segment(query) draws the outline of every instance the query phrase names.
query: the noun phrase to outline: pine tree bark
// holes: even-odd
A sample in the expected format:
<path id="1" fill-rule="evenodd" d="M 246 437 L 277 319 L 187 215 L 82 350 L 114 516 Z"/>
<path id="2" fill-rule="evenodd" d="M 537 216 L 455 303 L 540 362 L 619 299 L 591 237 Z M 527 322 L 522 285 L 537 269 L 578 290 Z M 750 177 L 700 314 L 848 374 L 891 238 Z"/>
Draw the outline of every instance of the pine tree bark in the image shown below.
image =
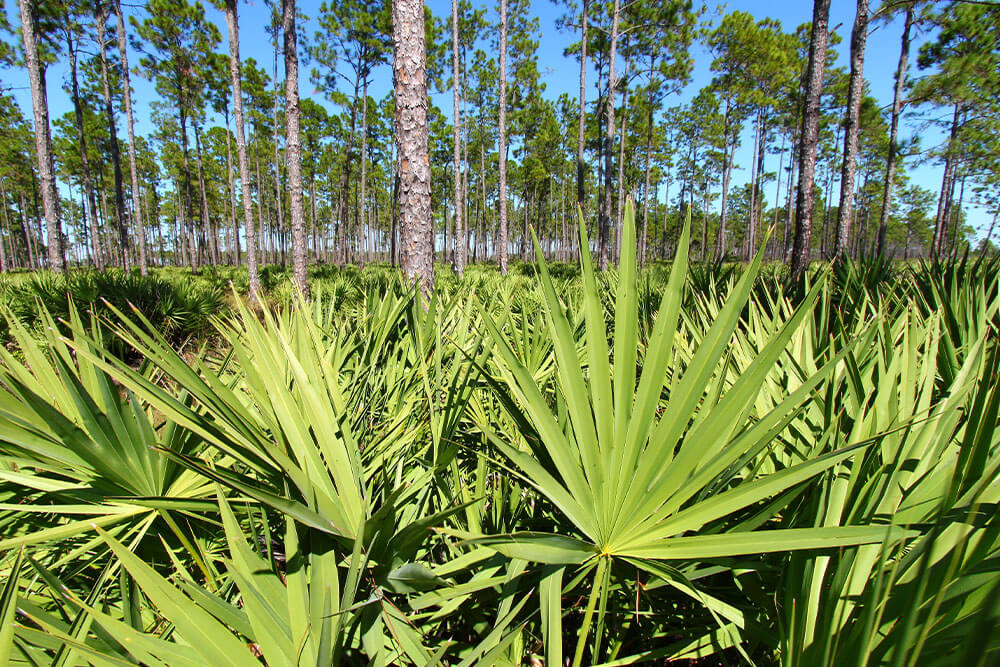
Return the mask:
<path id="1" fill-rule="evenodd" d="M 644 174 L 642 227 L 639 245 L 639 256 L 640 268 L 645 268 L 646 264 L 648 227 L 650 202 L 649 192 L 651 181 L 651 168 L 654 106 L 651 92 L 648 101 L 647 118 Z M 649 72 L 652 74 L 652 65 Z"/>
<path id="2" fill-rule="evenodd" d="M 720 262 L 725 259 L 727 251 L 728 196 L 732 170 L 733 158 L 737 137 L 733 136 L 732 146 L 728 147 L 728 138 L 726 139 L 723 154 L 723 170 L 722 177 L 719 225 L 716 238 L 715 260 Z M 727 101 L 726 123 L 728 127 L 728 118 L 730 113 L 729 104 Z"/>
<path id="3" fill-rule="evenodd" d="M 844 147 L 836 238 L 833 255 L 836 262 L 842 260 L 847 251 L 850 238 L 858 148 L 858 131 L 860 107 L 864 84 L 863 71 L 869 15 L 869 0 L 857 0 L 857 12 L 852 32 L 850 52 L 850 72 L 847 114 L 845 129 Z"/>
<path id="4" fill-rule="evenodd" d="M 608 88 L 605 101 L 604 172 L 604 193 L 599 221 L 598 242 L 598 261 L 600 270 L 607 270 L 609 261 L 609 243 L 613 195 L 613 162 L 615 131 L 616 62 L 620 8 L 620 0 L 615 0 L 613 9 L 610 47 Z"/>
<path id="5" fill-rule="evenodd" d="M 211 264 L 218 264 L 219 260 L 218 253 L 218 238 L 217 231 L 211 217 L 208 202 L 207 190 L 203 164 L 200 136 L 200 127 L 198 123 L 194 123 L 194 132 L 196 143 L 196 152 L 197 174 L 201 203 L 201 238 L 205 242 L 205 235 L 208 235 L 207 242 L 202 243 L 202 247 L 207 249 L 208 259 Z"/>
<path id="6" fill-rule="evenodd" d="M 500 0 L 499 71 L 499 110 L 498 133 L 498 163 L 499 168 L 498 183 L 498 216 L 497 251 L 500 273 L 506 277 L 508 269 L 508 236 L 507 213 L 507 130 L 506 126 L 507 98 L 507 4 L 506 0 Z"/>
<path id="7" fill-rule="evenodd" d="M 301 168 L 301 143 L 298 74 L 298 61 L 295 8 L 295 0 L 282 0 L 285 67 L 287 165 L 288 169 L 290 192 L 290 215 L 291 219 L 293 278 L 296 287 L 303 297 L 309 297 L 305 219 L 303 201 L 303 188 Z"/>
<path id="8" fill-rule="evenodd" d="M 368 157 L 367 153 L 368 117 L 368 83 L 366 75 L 362 90 L 361 136 L 360 157 L 360 180 L 358 196 L 358 205 L 355 211 L 355 223 L 359 236 L 365 240 L 359 250 L 360 260 L 359 264 L 362 268 L 368 259 L 368 236 L 366 211 L 367 191 L 367 171 Z"/>
<path id="9" fill-rule="evenodd" d="M 58 196 L 54 171 L 47 95 L 45 79 L 45 65 L 39 55 L 37 39 L 37 18 L 35 14 L 33 0 L 18 0 L 26 62 L 29 78 L 34 120 L 35 145 L 42 203 L 46 225 L 48 268 L 59 273 L 65 273 L 65 251 L 61 228 Z"/>
<path id="10" fill-rule="evenodd" d="M 8 237 L 10 233 L 9 212 L 8 214 L 6 193 L 0 181 L 0 211 L 2 215 L 3 228 L 0 228 L 0 273 L 6 272 L 10 270 L 7 257 L 6 244 L 4 233 L 5 231 Z M 13 243 L 11 243 L 11 257 L 14 254 Z"/>
<path id="11" fill-rule="evenodd" d="M 941 257 L 944 253 L 951 199 L 954 187 L 954 158 L 953 151 L 959 126 L 962 111 L 960 102 L 956 102 L 954 106 L 953 118 L 949 135 L 945 158 L 945 166 L 942 179 L 942 185 L 939 198 L 932 245 L 932 252 L 935 257 Z"/>
<path id="12" fill-rule="evenodd" d="M 279 92 L 278 73 L 279 45 L 277 33 L 277 27 L 275 24 L 273 70 L 274 95 L 273 116 L 274 181 L 275 203 L 279 250 L 282 266 L 286 265 L 287 253 L 286 232 L 281 181 L 281 163 L 279 109 Z"/>
<path id="13" fill-rule="evenodd" d="M 585 144 L 586 90 L 586 78 L 588 35 L 588 18 L 589 0 L 583 0 L 581 18 L 581 48 L 579 86 L 579 108 L 576 163 L 576 191 L 578 208 L 582 213 L 585 209 L 585 177 L 586 165 L 584 152 Z"/>
<path id="14" fill-rule="evenodd" d="M 455 226 L 454 245 L 454 270 L 460 277 L 464 274 L 465 261 L 466 236 L 464 226 L 464 204 L 462 188 L 461 161 L 461 137 L 462 119 L 460 103 L 460 84 L 458 14 L 458 0 L 452 0 L 452 59 L 453 81 L 453 154 L 454 222 Z"/>
<path id="15" fill-rule="evenodd" d="M 106 49 L 106 24 L 110 5 L 103 1 L 98 4 L 96 15 L 96 26 L 103 101 L 110 139 L 110 149 L 113 173 L 115 198 L 116 224 L 119 240 L 121 265 L 126 271 L 130 270 L 130 253 L 127 221 L 125 212 L 123 178 L 114 109 L 111 94 Z"/>
<path id="16" fill-rule="evenodd" d="M 135 146 L 134 122 L 131 97 L 130 76 L 128 62 L 125 26 L 119 0 L 114 0 L 114 9 L 117 23 L 118 43 L 123 90 L 123 105 L 126 117 L 128 140 L 129 166 L 132 192 L 132 213 L 135 226 L 135 234 L 138 247 L 138 255 L 140 274 L 144 276 L 148 275 L 148 258 L 143 216 L 138 202 L 140 189 L 138 173 L 138 164 Z"/>
<path id="17" fill-rule="evenodd" d="M 814 202 L 813 184 L 815 171 L 820 108 L 828 39 L 830 0 L 814 0 L 814 4 L 806 82 L 806 91 L 799 143 L 799 178 L 796 202 L 796 228 L 791 256 L 791 277 L 796 280 L 803 278 L 809 264 L 811 252 L 812 218 Z"/>
<path id="18" fill-rule="evenodd" d="M 230 52 L 230 74 L 233 91 L 233 110 L 240 178 L 241 191 L 246 235 L 246 260 L 248 269 L 250 298 L 252 302 L 259 302 L 260 286 L 257 262 L 257 246 L 256 231 L 251 198 L 251 180 L 245 138 L 241 81 L 242 68 L 239 47 L 239 34 L 237 4 L 238 0 L 226 0 L 226 13 Z"/>
<path id="19" fill-rule="evenodd" d="M 90 242 L 89 246 L 92 261 L 95 268 L 101 272 L 104 268 L 103 257 L 99 243 L 99 231 L 97 225 L 97 207 L 95 193 L 89 163 L 88 145 L 84 129 L 84 121 L 82 103 L 79 91 L 77 49 L 73 34 L 72 28 L 67 27 L 67 51 L 70 67 L 70 89 L 80 154 L 85 206 L 81 206 L 84 227 L 87 231 Z"/>
<path id="20" fill-rule="evenodd" d="M 894 96 L 891 113 L 889 143 L 881 204 L 879 228 L 876 245 L 876 255 L 885 255 L 886 247 L 886 239 L 896 167 L 899 150 L 898 131 L 911 39 L 911 29 L 914 22 L 914 9 L 912 4 L 908 4 L 906 8 L 899 59 L 895 75 Z"/>
<path id="21" fill-rule="evenodd" d="M 403 271 L 408 280 L 417 284 L 424 296 L 429 299 L 434 287 L 434 232 L 431 208 L 431 173 L 429 155 L 429 137 L 424 5 L 423 0 L 393 0 L 392 9 L 394 56 L 393 62 L 395 107 L 395 131 L 398 156 L 398 174 L 399 178 L 398 211 L 403 237 Z"/>

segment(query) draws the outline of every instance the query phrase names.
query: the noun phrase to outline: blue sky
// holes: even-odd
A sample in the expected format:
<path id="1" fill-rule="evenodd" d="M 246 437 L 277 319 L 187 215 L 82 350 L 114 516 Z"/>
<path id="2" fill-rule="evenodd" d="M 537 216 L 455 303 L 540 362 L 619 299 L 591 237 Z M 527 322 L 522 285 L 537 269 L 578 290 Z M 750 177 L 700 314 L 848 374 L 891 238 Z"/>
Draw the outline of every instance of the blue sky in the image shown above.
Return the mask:
<path id="1" fill-rule="evenodd" d="M 530 11 L 539 18 L 540 29 L 538 57 L 546 92 L 554 98 L 564 92 L 575 97 L 578 91 L 578 64 L 571 58 L 562 56 L 566 46 L 575 40 L 575 36 L 556 29 L 556 20 L 565 10 L 549 0 L 534 0 Z M 885 108 L 891 103 L 894 72 L 898 57 L 901 20 L 874 27 L 868 40 L 865 74 L 871 85 L 871 93 Z M 811 19 L 812 3 L 805 0 L 748 0 L 726 4 L 709 0 L 707 16 L 738 9 L 762 18 L 768 16 L 779 20 L 787 33 Z M 270 74 L 273 52 L 265 28 L 270 11 L 262 0 L 253 0 L 240 6 L 241 51 L 244 58 L 254 57 Z M 830 23 L 844 39 L 836 48 L 839 52 L 838 65 L 847 63 L 849 35 L 854 18 L 855 2 L 834 0 L 831 9 Z M 711 57 L 700 44 L 693 47 L 695 67 L 691 84 L 675 99 L 666 101 L 666 107 L 689 99 L 711 80 Z M 927 151 L 943 139 L 941 131 L 923 121 L 935 113 L 933 109 L 919 109 L 919 118 L 906 118 L 901 129 L 902 137 L 921 134 L 921 145 Z M 146 134 L 152 131 L 149 103 L 156 98 L 151 83 L 134 77 L 137 133 Z M 53 119 L 71 110 L 69 99 L 61 90 L 67 67 L 59 62 L 50 69 L 48 79 L 50 104 Z M 12 89 L 23 110 L 30 113 L 30 99 L 25 71 L 14 68 L 2 72 L 2 87 Z M 909 172 L 913 182 L 936 191 L 939 187 L 942 167 L 930 160 L 924 164 L 909 164 Z M 749 128 L 735 159 L 738 168 L 734 176 L 734 186 L 749 179 L 749 165 L 752 159 L 752 139 Z M 205 3 L 207 16 L 217 24 L 223 39 L 218 48 L 227 50 L 224 15 L 209 3 Z M 391 84 L 391 72 L 387 66 L 376 78 L 371 90 L 373 97 L 386 94 Z M 970 222 L 982 232 L 989 221 L 986 211 L 970 205 Z M 308 68 L 302 68 L 300 89 L 303 96 L 313 96 L 317 101 L 325 102 L 308 81 Z M 299 0 L 299 11 L 313 19 L 318 15 L 320 2 L 316 0 Z M 437 16 L 448 16 L 451 0 L 428 0 L 429 7 Z M 451 107 L 450 94 L 434 95 L 437 104 L 449 115 Z M 478 6 L 486 8 L 489 19 L 496 21 L 496 2 L 473 2 Z M 16 2 L 7 2 L 7 11 L 12 25 L 17 26 Z M 142 16 L 141 5 L 122 4 L 127 15 Z M 919 34 L 914 41 L 911 63 L 915 60 L 917 50 L 926 37 Z M 588 81 L 588 95 L 594 95 L 593 73 Z M 316 26 L 314 19 L 305 29 L 311 36 Z M 771 170 L 775 168 L 776 156 L 768 158 Z M 133 63 L 138 60 L 138 54 L 130 54 Z"/>

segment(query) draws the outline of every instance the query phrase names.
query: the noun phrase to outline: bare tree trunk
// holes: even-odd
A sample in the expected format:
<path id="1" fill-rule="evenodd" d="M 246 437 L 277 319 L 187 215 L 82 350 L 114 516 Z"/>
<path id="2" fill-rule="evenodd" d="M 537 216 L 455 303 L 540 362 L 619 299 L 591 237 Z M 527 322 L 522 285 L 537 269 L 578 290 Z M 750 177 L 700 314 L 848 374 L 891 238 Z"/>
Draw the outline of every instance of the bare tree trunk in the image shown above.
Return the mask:
<path id="1" fill-rule="evenodd" d="M 869 15 L 869 0 L 857 0 L 857 12 L 852 32 L 850 57 L 851 63 L 843 158 L 836 239 L 834 250 L 834 261 L 843 259 L 849 243 L 853 204 L 858 145 L 858 129 L 860 106 L 864 86 L 863 71 Z"/>
<path id="2" fill-rule="evenodd" d="M 581 16 L 581 47 L 579 87 L 580 85 L 576 165 L 576 178 L 577 202 L 580 212 L 584 211 L 585 203 L 585 172 L 586 166 L 584 153 L 585 139 L 586 95 L 586 76 L 588 37 L 588 18 L 589 0 L 583 0 Z"/>
<path id="3" fill-rule="evenodd" d="M 932 249 L 934 256 L 939 257 L 943 255 L 947 238 L 947 228 L 951 199 L 954 187 L 954 156 L 953 152 L 961 116 L 961 105 L 957 101 L 954 106 L 953 118 L 946 152 L 945 165 L 940 196 L 939 198 Z"/>
<path id="4" fill-rule="evenodd" d="M 42 202 L 46 225 L 48 265 L 51 270 L 61 273 L 65 273 L 65 253 L 60 221 L 58 196 L 53 163 L 47 94 L 45 80 L 45 66 L 39 56 L 36 33 L 37 23 L 33 0 L 18 0 L 21 22 L 26 64 L 28 70 L 34 119 L 35 144 Z"/>
<path id="5" fill-rule="evenodd" d="M 291 221 L 293 277 L 295 286 L 303 297 L 309 297 L 305 219 L 303 203 L 303 187 L 301 169 L 301 145 L 298 77 L 298 58 L 295 13 L 296 0 L 282 0 L 283 20 L 285 75 L 287 162 L 290 191 L 290 215 Z"/>
<path id="6" fill-rule="evenodd" d="M 360 264 L 362 268 L 367 260 L 368 241 L 366 209 L 367 193 L 367 138 L 368 82 L 366 77 L 363 85 L 362 96 L 362 122 L 361 139 L 359 204 L 355 213 L 356 221 L 360 216 L 360 222 L 357 226 L 359 234 L 364 236 L 364 246 L 361 250 L 361 259 Z"/>
<path id="7" fill-rule="evenodd" d="M 781 150 L 779 154 L 779 165 L 776 174 L 776 185 L 774 211 L 772 226 L 773 234 L 771 242 L 771 248 L 769 252 L 773 258 L 778 241 L 777 229 L 779 218 L 779 204 L 781 197 L 781 173 L 784 165 L 785 139 L 783 135 Z"/>
<path id="8" fill-rule="evenodd" d="M 731 110 L 728 100 L 725 115 L 725 124 L 726 130 L 724 142 L 722 183 L 719 226 L 717 231 L 715 257 L 716 261 L 723 261 L 726 255 L 727 245 L 728 193 L 731 177 L 733 158 L 738 137 L 733 135 L 732 148 L 727 148 L 729 142 L 728 135 L 728 127 Z"/>
<path id="9" fill-rule="evenodd" d="M 610 47 L 608 89 L 605 101 L 605 118 L 606 116 L 604 143 L 604 193 L 599 222 L 598 239 L 599 267 L 602 271 L 607 269 L 609 260 L 608 249 L 612 211 L 613 183 L 613 150 L 615 135 L 615 108 L 617 48 L 620 6 L 620 0 L 615 0 L 613 9 Z"/>
<path id="10" fill-rule="evenodd" d="M 198 184 L 201 196 L 202 238 L 208 233 L 208 242 L 203 244 L 206 248 L 209 260 L 212 264 L 218 264 L 217 243 L 217 235 L 213 233 L 213 228 L 209 209 L 203 165 L 200 137 L 200 128 L 198 123 L 194 123 L 194 131 L 196 143 L 196 156 Z"/>
<path id="11" fill-rule="evenodd" d="M 425 22 L 423 0 L 392 0 L 394 56 L 395 131 L 399 162 L 399 215 L 404 239 L 403 268 L 407 279 L 417 283 L 425 297 L 429 298 L 434 288 L 434 231 L 431 210 L 431 174 L 429 156 L 428 100 L 426 78 Z"/>
<path id="12" fill-rule="evenodd" d="M 807 73 L 807 86 L 799 145 L 799 181 L 796 205 L 796 227 L 791 260 L 791 271 L 793 279 L 799 279 L 803 276 L 810 262 L 811 248 L 812 216 L 814 201 L 813 182 L 815 170 L 819 117 L 828 38 L 828 27 L 830 0 L 814 0 L 814 4 Z"/>
<path id="13" fill-rule="evenodd" d="M 463 274 L 466 261 L 465 256 L 464 203 L 462 188 L 461 159 L 461 141 L 462 119 L 460 103 L 460 83 L 458 13 L 458 0 L 452 0 L 452 57 L 453 91 L 453 154 L 454 222 L 455 226 L 454 241 L 453 268 L 460 278 Z"/>
<path id="14" fill-rule="evenodd" d="M 148 274 L 148 260 L 144 224 L 140 206 L 138 202 L 140 188 L 135 144 L 134 123 L 131 98 L 130 75 L 128 64 L 124 22 L 119 0 L 115 0 L 114 7 L 117 23 L 118 42 L 123 91 L 123 105 L 126 117 L 128 140 L 129 166 L 132 191 L 132 213 L 135 224 L 135 232 L 138 248 L 138 255 L 140 274 L 144 276 Z"/>
<path id="15" fill-rule="evenodd" d="M 226 161 L 227 183 L 229 203 L 229 253 L 231 263 L 236 266 L 240 266 L 242 262 L 239 234 L 239 224 L 236 209 L 236 194 L 232 161 L 231 135 L 230 128 L 228 107 L 225 114 L 226 128 Z"/>
<path id="16" fill-rule="evenodd" d="M 230 73 L 233 90 L 233 109 L 244 216 L 244 221 L 246 232 L 246 258 L 248 269 L 250 297 L 252 302 L 258 302 L 260 294 L 260 286 L 257 262 L 257 243 L 250 191 L 251 182 L 244 129 L 241 77 L 242 68 L 239 50 L 239 35 L 237 5 L 238 0 L 226 0 L 226 13 L 230 51 Z"/>
<path id="17" fill-rule="evenodd" d="M 767 146 L 767 116 L 762 108 L 758 117 L 758 134 L 757 138 L 755 176 L 752 193 L 753 203 L 750 212 L 749 227 L 746 242 L 746 253 L 744 259 L 748 262 L 752 260 L 757 248 L 761 222 L 764 212 L 763 180 Z M 779 175 L 776 180 L 781 180 Z"/>
<path id="18" fill-rule="evenodd" d="M 275 202 L 278 251 L 280 255 L 280 261 L 283 267 L 287 262 L 286 230 L 283 203 L 283 193 L 281 185 L 281 162 L 279 118 L 279 86 L 278 75 L 279 45 L 277 30 L 277 16 L 272 13 L 272 26 L 275 30 L 274 37 L 273 76 L 274 89 L 273 126 L 274 172 Z M 283 5 L 285 0 L 281 0 Z"/>
<path id="19" fill-rule="evenodd" d="M 880 255 L 884 254 L 890 209 L 890 205 L 895 175 L 897 157 L 899 152 L 898 137 L 898 128 L 901 111 L 911 38 L 910 33 L 914 20 L 914 9 L 912 4 L 908 4 L 906 10 L 903 33 L 902 32 L 900 55 L 895 75 L 896 77 L 891 115 L 889 143 L 880 214 L 880 221 L 876 246 L 876 253 Z"/>
<path id="20" fill-rule="evenodd" d="M 957 255 L 959 244 L 962 221 L 962 209 L 964 201 L 964 195 L 966 179 L 964 174 L 960 181 L 959 194 L 957 206 L 950 207 L 948 215 L 949 225 L 952 231 L 949 243 L 948 254 L 954 259 Z"/>
<path id="21" fill-rule="evenodd" d="M 501 275 L 507 275 L 508 267 L 507 184 L 507 167 L 506 163 L 507 139 L 506 117 L 507 95 L 507 4 L 506 0 L 500 0 L 499 73 L 500 85 L 499 96 L 498 150 L 499 172 L 498 197 L 498 235 L 497 242 L 498 258 Z"/>
<path id="22" fill-rule="evenodd" d="M 110 138 L 110 146 L 115 192 L 115 207 L 122 266 L 126 271 L 130 270 L 130 253 L 127 221 L 125 212 L 123 178 L 114 109 L 111 94 L 106 53 L 106 25 L 110 6 L 105 2 L 99 2 L 96 16 L 96 25 L 103 100 Z"/>
<path id="23" fill-rule="evenodd" d="M 99 243 L 99 233 L 97 225 L 96 201 L 89 163 L 89 157 L 85 132 L 82 104 L 79 93 L 77 61 L 77 49 L 73 37 L 72 27 L 67 27 L 67 52 L 69 56 L 71 93 L 80 152 L 83 187 L 85 197 L 81 203 L 86 202 L 86 206 L 81 206 L 83 217 L 83 223 L 90 238 L 90 252 L 94 266 L 99 271 L 104 269 L 103 257 Z"/>
<path id="24" fill-rule="evenodd" d="M 984 252 L 988 249 L 991 242 L 992 235 L 997 222 L 998 212 L 994 212 L 993 217 L 987 232 L 982 247 Z M 909 227 L 908 230 L 909 233 Z"/>
<path id="25" fill-rule="evenodd" d="M 0 228 L 0 273 L 9 271 L 10 268 L 8 264 L 7 253 L 5 245 L 4 230 L 9 236 L 10 232 L 9 215 L 8 213 L 6 193 L 0 180 L 0 211 L 3 217 L 3 228 Z M 14 255 L 13 244 L 11 244 L 11 255 Z"/>

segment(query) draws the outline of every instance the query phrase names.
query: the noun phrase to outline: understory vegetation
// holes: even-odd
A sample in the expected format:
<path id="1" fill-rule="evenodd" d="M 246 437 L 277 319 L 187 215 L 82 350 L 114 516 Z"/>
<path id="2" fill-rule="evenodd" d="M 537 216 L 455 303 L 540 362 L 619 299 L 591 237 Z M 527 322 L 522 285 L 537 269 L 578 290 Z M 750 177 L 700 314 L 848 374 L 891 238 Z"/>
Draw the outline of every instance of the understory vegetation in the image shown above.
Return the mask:
<path id="1" fill-rule="evenodd" d="M 1000 260 L 981 257 L 933 264 L 850 263 L 813 268 L 799 284 L 758 256 L 747 265 L 689 264 L 689 225 L 670 264 L 639 270 L 631 209 L 624 218 L 620 267 L 599 273 L 586 252 L 580 265 L 527 264 L 504 279 L 487 266 L 471 267 L 462 279 L 441 273 L 430 301 L 418 295 L 391 267 L 313 267 L 310 301 L 296 299 L 282 270 L 262 270 L 263 306 L 248 306 L 244 273 L 223 266 L 192 274 L 168 269 L 143 278 L 123 273 L 17 274 L 1 282 L 5 343 L 0 358 L 0 664 L 179 665 L 609 665 L 644 664 L 923 665 L 990 664 L 1000 656 L 1000 522 L 999 346 Z"/>

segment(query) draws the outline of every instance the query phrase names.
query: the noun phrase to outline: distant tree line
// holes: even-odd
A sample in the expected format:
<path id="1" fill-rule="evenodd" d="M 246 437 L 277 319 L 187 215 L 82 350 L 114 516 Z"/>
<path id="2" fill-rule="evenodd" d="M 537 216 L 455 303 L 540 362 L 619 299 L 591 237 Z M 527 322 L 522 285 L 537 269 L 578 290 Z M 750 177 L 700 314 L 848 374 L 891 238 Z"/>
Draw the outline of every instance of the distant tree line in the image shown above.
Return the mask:
<path id="1" fill-rule="evenodd" d="M 1 25 L 0 62 L 28 70 L 34 108 L 27 117 L 7 90 L 0 93 L 0 269 L 123 266 L 145 272 L 154 265 L 248 264 L 254 293 L 258 264 L 291 263 L 303 291 L 308 262 L 402 262 L 411 276 L 426 278 L 433 259 L 451 262 L 458 273 L 470 262 L 497 261 L 505 273 L 509 258 L 531 259 L 533 229 L 546 256 L 561 261 L 579 256 L 576 209 L 582 209 L 601 268 L 617 261 L 625 198 L 637 200 L 640 261 L 671 258 L 684 215 L 692 213 L 692 255 L 705 261 L 748 259 L 760 248 L 770 227 L 767 257 L 789 262 L 799 274 L 812 258 L 944 256 L 962 251 L 974 236 L 966 211 L 973 201 L 993 214 L 1000 208 L 1000 7 L 987 3 L 886 0 L 877 6 L 858 0 L 846 65 L 839 64 L 833 48 L 842 38 L 829 28 L 830 0 L 815 0 L 813 22 L 788 30 L 777 21 L 740 11 L 712 17 L 688 0 L 645 2 L 565 0 L 558 28 L 577 37 L 565 55 L 578 63 L 579 95 L 546 95 L 538 58 L 541 27 L 526 0 L 500 0 L 495 8 L 452 0 L 450 16 L 436 16 L 416 0 L 343 0 L 324 2 L 308 17 L 290 0 L 269 3 L 272 62 L 240 57 L 237 1 L 216 0 L 228 31 L 228 48 L 203 2 L 152 0 L 126 18 L 118 0 L 18 0 L 19 25 Z M 864 76 L 866 40 L 873 32 L 899 43 L 895 84 L 881 107 Z M 133 81 L 149 79 L 158 94 L 151 110 L 155 132 L 135 134 Z M 690 82 L 696 41 L 710 51 L 712 80 L 682 105 L 678 95 Z M 934 193 L 909 182 L 906 169 L 919 161 L 941 165 L 941 187 Z M 943 127 L 945 141 L 927 146 L 903 130 L 904 117 L 912 128 Z M 381 99 L 370 95 L 374 78 L 393 70 L 395 90 Z M 68 96 L 73 110 L 50 119 L 47 94 Z M 58 60 L 69 64 L 64 81 L 46 81 L 49 66 Z M 750 137 L 753 159 L 737 165 L 737 151 Z M 439 109 L 427 94 L 450 92 L 451 104 Z M 732 184 L 738 167 L 750 172 L 746 184 Z M 982 232 L 984 248 L 994 241 L 992 224 Z"/>

